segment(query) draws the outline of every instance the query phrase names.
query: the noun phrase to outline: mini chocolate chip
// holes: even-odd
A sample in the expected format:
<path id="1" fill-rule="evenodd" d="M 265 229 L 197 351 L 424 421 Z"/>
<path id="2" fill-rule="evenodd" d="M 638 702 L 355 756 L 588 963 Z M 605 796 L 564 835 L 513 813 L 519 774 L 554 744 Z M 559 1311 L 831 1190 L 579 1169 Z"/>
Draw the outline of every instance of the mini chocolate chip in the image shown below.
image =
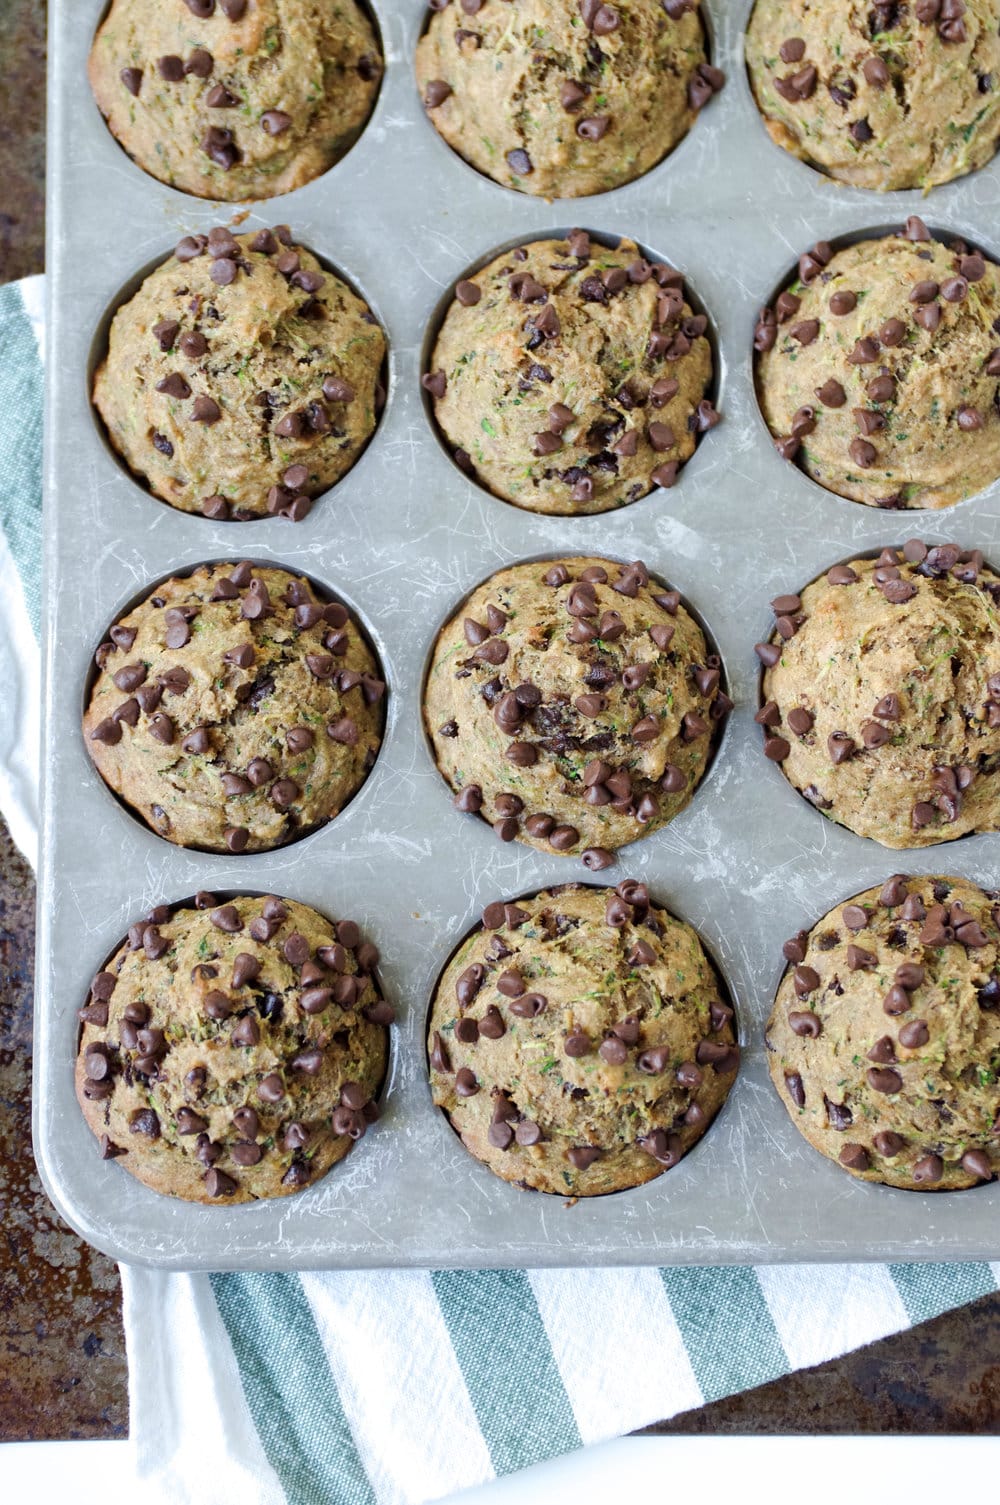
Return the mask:
<path id="1" fill-rule="evenodd" d="M 804 347 L 813 343 L 819 335 L 820 325 L 818 320 L 813 319 L 799 322 L 792 326 L 789 331 L 791 338 Z"/>
<path id="2" fill-rule="evenodd" d="M 576 135 L 582 139 L 592 142 L 600 141 L 611 127 L 611 117 L 605 115 L 581 118 L 576 125 Z"/>
<path id="3" fill-rule="evenodd" d="M 861 728 L 862 741 L 867 749 L 873 750 L 885 745 L 890 741 L 891 735 L 887 729 L 875 721 L 866 721 Z"/>
<path id="4" fill-rule="evenodd" d="M 828 753 L 833 764 L 838 765 L 850 759 L 856 751 L 856 745 L 853 739 L 841 731 L 836 731 L 829 736 L 827 740 Z"/>
<path id="5" fill-rule="evenodd" d="M 885 62 L 880 57 L 872 56 L 864 61 L 862 68 L 866 81 L 873 87 L 881 89 L 889 82 L 890 74 Z"/>
<path id="6" fill-rule="evenodd" d="M 580 1058 L 589 1054 L 593 1049 L 593 1043 L 589 1035 L 581 1029 L 574 1029 L 565 1038 L 563 1047 L 566 1055 L 572 1058 Z"/>
<path id="7" fill-rule="evenodd" d="M 803 965 L 797 965 L 793 973 L 793 985 L 796 996 L 803 1000 L 820 987 L 821 981 L 819 975 L 813 968 Z"/>
<path id="8" fill-rule="evenodd" d="M 892 1158 L 904 1148 L 906 1143 L 902 1136 L 892 1131 L 882 1131 L 874 1136 L 873 1143 L 875 1149 L 879 1155 L 885 1158 Z"/>
<path id="9" fill-rule="evenodd" d="M 806 51 L 806 42 L 800 38 L 788 38 L 780 45 L 779 54 L 783 62 L 791 64 L 801 61 Z"/>
<path id="10" fill-rule="evenodd" d="M 784 1078 L 786 1089 L 794 1104 L 800 1108 L 804 1108 L 806 1100 L 804 1087 L 801 1076 L 797 1073 L 785 1073 Z"/>
<path id="11" fill-rule="evenodd" d="M 837 1103 L 824 1096 L 824 1100 L 827 1116 L 828 1125 L 839 1132 L 845 1132 L 853 1123 L 853 1113 L 846 1103 Z"/>
<path id="12" fill-rule="evenodd" d="M 891 1068 L 885 1068 L 871 1067 L 866 1074 L 866 1078 L 872 1090 L 883 1094 L 895 1094 L 902 1090 L 903 1080 L 898 1071 Z"/>
<path id="13" fill-rule="evenodd" d="M 480 1085 L 474 1073 L 467 1067 L 460 1067 L 456 1074 L 455 1083 L 455 1089 L 457 1096 L 464 1098 L 472 1097 L 480 1091 Z"/>
<path id="14" fill-rule="evenodd" d="M 932 1153 L 918 1159 L 912 1167 L 911 1175 L 913 1180 L 919 1184 L 925 1183 L 934 1184 L 940 1181 L 944 1173 L 944 1164 L 942 1158 L 936 1154 Z"/>
<path id="15" fill-rule="evenodd" d="M 598 1049 L 599 1054 L 606 1063 L 613 1065 L 623 1065 L 628 1058 L 628 1049 L 624 1042 L 616 1036 L 612 1035 L 602 1041 Z"/>
<path id="16" fill-rule="evenodd" d="M 894 975 L 894 982 L 908 992 L 914 991 L 922 985 L 925 979 L 925 970 L 921 965 L 914 963 L 904 963 L 897 968 Z"/>
<path id="17" fill-rule="evenodd" d="M 911 1001 L 905 988 L 895 983 L 886 994 L 883 1001 L 883 1009 L 885 1013 L 893 1017 L 909 1011 L 911 1007 Z"/>
<path id="18" fill-rule="evenodd" d="M 129 1131 L 154 1140 L 160 1138 L 161 1128 L 158 1116 L 154 1110 L 148 1108 L 137 1111 L 132 1117 L 129 1124 Z"/>
<path id="19" fill-rule="evenodd" d="M 175 741 L 176 733 L 175 725 L 171 718 L 164 713 L 158 712 L 150 718 L 149 733 L 158 741 L 165 745 L 170 745 Z"/>
<path id="20" fill-rule="evenodd" d="M 899 1043 L 907 1049 L 916 1049 L 926 1044 L 929 1039 L 929 1031 L 926 1022 L 922 1020 L 911 1020 L 899 1030 Z"/>
<path id="21" fill-rule="evenodd" d="M 858 467 L 864 469 L 871 468 L 876 462 L 878 455 L 876 448 L 866 440 L 861 438 L 855 438 L 849 446 L 849 453 L 851 458 Z"/>
<path id="22" fill-rule="evenodd" d="M 243 929 L 243 922 L 235 905 L 227 904 L 212 911 L 209 917 L 215 927 L 225 932 L 234 933 Z"/>
<path id="23" fill-rule="evenodd" d="M 562 84 L 560 90 L 560 103 L 563 109 L 569 112 L 575 111 L 582 103 L 590 91 L 588 87 L 572 79 L 567 79 Z"/>
<path id="24" fill-rule="evenodd" d="M 221 409 L 215 400 L 202 394 L 195 397 L 190 416 L 190 421 L 211 425 L 219 421 L 222 415 Z"/>
<path id="25" fill-rule="evenodd" d="M 429 1058 L 432 1069 L 445 1073 L 450 1073 L 452 1068 L 448 1051 L 440 1033 L 435 1031 L 432 1036 L 432 1045 Z"/>
<path id="26" fill-rule="evenodd" d="M 983 1150 L 971 1149 L 962 1154 L 961 1166 L 968 1173 L 984 1181 L 992 1180 L 994 1173 L 993 1166 L 989 1157 Z"/>
<path id="27" fill-rule="evenodd" d="M 843 1146 L 838 1157 L 841 1164 L 847 1168 L 859 1172 L 870 1170 L 870 1157 L 867 1151 L 862 1145 L 855 1143 L 848 1143 Z"/>

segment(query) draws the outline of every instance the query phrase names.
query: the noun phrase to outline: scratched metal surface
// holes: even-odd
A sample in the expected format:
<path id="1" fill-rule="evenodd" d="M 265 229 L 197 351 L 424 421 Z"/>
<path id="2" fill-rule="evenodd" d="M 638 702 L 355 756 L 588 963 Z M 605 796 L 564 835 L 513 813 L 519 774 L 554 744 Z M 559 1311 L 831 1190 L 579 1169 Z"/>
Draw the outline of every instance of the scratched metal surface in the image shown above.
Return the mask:
<path id="1" fill-rule="evenodd" d="M 915 535 L 979 546 L 1000 563 L 998 487 L 943 514 L 884 515 L 826 493 L 776 457 L 754 403 L 749 353 L 755 315 L 802 249 L 821 239 L 900 222 L 909 212 L 998 252 L 999 166 L 933 193 L 874 196 L 836 187 L 770 145 L 743 74 L 741 35 L 749 0 L 710 0 L 716 57 L 730 81 L 674 154 L 639 182 L 596 198 L 548 205 L 505 190 L 474 173 L 436 137 L 416 97 L 411 61 L 422 13 L 415 0 L 375 0 L 389 66 L 372 122 L 350 155 L 319 181 L 251 211 L 248 226 L 290 221 L 297 236 L 356 282 L 383 323 L 391 342 L 389 403 L 375 439 L 355 469 L 297 527 L 275 519 L 229 526 L 178 513 L 152 498 L 119 468 L 99 438 L 88 406 L 87 371 L 95 331 L 120 288 L 188 231 L 206 230 L 229 213 L 155 183 L 126 158 L 106 131 L 85 84 L 85 55 L 104 0 L 55 7 L 52 54 L 49 264 L 51 302 L 48 412 L 45 804 L 36 1019 L 36 1150 L 52 1200 L 84 1237 L 119 1259 L 177 1268 L 543 1265 L 983 1257 L 996 1253 L 1000 1184 L 946 1197 L 859 1184 L 807 1148 L 768 1084 L 761 1032 L 780 973 L 781 939 L 892 871 L 955 872 L 994 885 L 1000 877 L 995 836 L 901 856 L 824 822 L 761 756 L 753 643 L 769 625 L 768 601 L 848 555 Z M 695 604 L 719 642 L 737 706 L 712 769 L 690 807 L 666 830 L 624 851 L 608 880 L 639 874 L 660 901 L 694 924 L 722 965 L 738 1006 L 745 1061 L 725 1111 L 681 1165 L 649 1186 L 575 1205 L 501 1184 L 467 1154 L 431 1103 L 422 1050 L 425 1012 L 439 968 L 486 902 L 588 875 L 578 861 L 500 844 L 484 824 L 455 812 L 420 732 L 419 683 L 435 632 L 474 583 L 513 560 L 570 551 L 643 559 Z M 322 1182 L 289 1199 L 237 1208 L 192 1206 L 157 1196 L 99 1157 L 72 1095 L 76 1015 L 90 977 L 138 914 L 201 889 L 275 891 L 359 921 L 381 950 L 383 983 L 400 1014 L 381 1124 Z M 347 811 L 315 836 L 278 853 L 224 858 L 169 847 L 112 800 L 88 764 L 78 724 L 89 656 L 119 608 L 148 582 L 208 558 L 267 558 L 308 572 L 356 608 L 378 646 L 390 685 L 387 737 L 375 770 Z M 492 499 L 454 468 L 429 427 L 417 380 L 428 321 L 454 280 L 500 245 L 572 225 L 631 236 L 683 269 L 715 323 L 723 424 L 703 441 L 676 488 L 594 519 L 544 519 Z"/>

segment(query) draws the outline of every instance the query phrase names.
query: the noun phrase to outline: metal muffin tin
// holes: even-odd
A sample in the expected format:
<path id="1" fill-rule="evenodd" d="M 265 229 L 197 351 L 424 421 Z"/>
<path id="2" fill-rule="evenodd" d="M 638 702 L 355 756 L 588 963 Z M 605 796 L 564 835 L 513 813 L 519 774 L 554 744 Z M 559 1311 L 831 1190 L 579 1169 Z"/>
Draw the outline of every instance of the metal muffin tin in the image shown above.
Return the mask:
<path id="1" fill-rule="evenodd" d="M 715 57 L 729 81 L 676 150 L 644 178 L 600 197 L 549 204 L 502 188 L 471 170 L 436 136 L 418 100 L 411 59 L 424 14 L 417 0 L 375 0 L 388 69 L 372 118 L 357 146 L 323 178 L 250 210 L 246 227 L 289 221 L 296 236 L 357 284 L 390 340 L 390 394 L 377 434 L 354 468 L 297 526 L 279 519 L 222 525 L 159 503 L 114 462 L 97 431 L 86 387 L 92 344 L 108 305 L 144 264 L 169 252 L 180 235 L 229 221 L 233 209 L 186 196 L 143 175 L 111 138 L 89 94 L 84 64 L 104 0 L 52 7 L 45 623 L 46 719 L 35 1057 L 35 1146 L 45 1183 L 59 1210 L 84 1237 L 117 1259 L 178 1269 L 641 1264 L 991 1257 L 996 1254 L 1000 1183 L 946 1196 L 858 1183 L 807 1146 L 767 1081 L 762 1031 L 782 969 L 781 940 L 894 871 L 958 873 L 992 887 L 1000 881 L 998 838 L 979 836 L 913 853 L 891 853 L 823 820 L 764 759 L 755 714 L 758 666 L 751 645 L 770 631 L 769 598 L 802 585 L 838 559 L 914 536 L 978 547 L 1000 562 L 1000 485 L 943 513 L 884 514 L 829 494 L 777 457 L 754 400 L 750 345 L 758 309 L 810 244 L 922 214 L 931 224 L 999 252 L 1000 163 L 934 192 L 878 196 L 836 186 L 770 144 L 746 84 L 741 39 L 750 0 L 708 0 Z M 487 902 L 570 881 L 595 881 L 578 860 L 499 843 L 482 821 L 456 813 L 421 732 L 419 692 L 433 637 L 465 594 L 491 571 L 529 557 L 585 553 L 643 560 L 694 604 L 719 645 L 736 707 L 712 768 L 689 807 L 667 828 L 625 849 L 601 880 L 642 877 L 656 900 L 696 926 L 723 971 L 737 1007 L 745 1059 L 726 1108 L 682 1164 L 645 1187 L 575 1204 L 503 1184 L 469 1156 L 431 1102 L 423 1041 L 428 1002 L 440 969 Z M 100 1158 L 72 1094 L 77 1015 L 90 978 L 138 915 L 201 889 L 271 891 L 357 921 L 382 952 L 381 983 L 399 1012 L 381 1123 L 325 1179 L 291 1198 L 239 1207 L 195 1206 L 157 1195 Z M 170 847 L 109 798 L 84 750 L 78 718 L 91 655 L 108 621 L 149 582 L 209 559 L 266 559 L 309 574 L 357 612 L 378 650 L 390 685 L 385 745 L 365 786 L 336 820 L 293 846 L 271 853 L 227 858 Z M 427 326 L 449 285 L 497 248 L 572 224 L 631 237 L 682 269 L 713 320 L 722 424 L 702 440 L 675 487 L 595 518 L 545 518 L 492 498 L 453 465 L 430 426 L 418 382 Z"/>

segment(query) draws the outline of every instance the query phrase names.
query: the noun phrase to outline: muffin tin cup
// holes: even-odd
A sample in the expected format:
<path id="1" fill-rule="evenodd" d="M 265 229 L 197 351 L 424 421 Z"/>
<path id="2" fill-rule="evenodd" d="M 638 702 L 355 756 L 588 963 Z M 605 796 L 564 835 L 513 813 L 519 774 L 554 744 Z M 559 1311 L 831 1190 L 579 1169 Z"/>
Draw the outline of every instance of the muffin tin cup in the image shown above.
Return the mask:
<path id="1" fill-rule="evenodd" d="M 287 571 L 297 578 L 304 578 L 322 604 L 339 603 L 350 613 L 350 620 L 373 658 L 376 673 L 387 685 L 382 702 L 380 740 L 374 763 L 337 812 L 307 827 L 298 829 L 272 850 L 307 842 L 330 826 L 357 799 L 362 796 L 377 773 L 381 749 L 395 718 L 395 686 L 389 678 L 376 636 L 351 599 L 329 582 L 322 583 L 308 574 L 304 568 L 296 567 Z M 168 580 L 189 578 L 201 567 L 234 567 L 243 561 L 258 569 L 286 569 L 280 557 L 267 558 L 262 555 L 219 556 L 194 562 L 147 581 L 127 599 L 113 604 L 99 638 L 94 643 L 80 701 L 79 716 L 81 723 L 91 703 L 100 674 L 96 660 L 96 652 L 100 644 L 107 641 L 112 627 L 145 603 Z M 98 773 L 99 780 L 114 805 L 142 829 L 158 834 L 141 813 L 116 789 Z M 211 855 L 223 855 L 208 847 L 189 846 L 185 848 Z"/>
<path id="2" fill-rule="evenodd" d="M 245 228 L 289 221 L 297 237 L 370 293 L 390 343 L 390 401 L 363 458 L 296 526 L 280 519 L 220 524 L 158 504 L 108 456 L 91 418 L 84 379 L 94 333 L 118 289 L 174 239 L 230 220 L 233 211 L 156 184 L 121 154 L 89 96 L 84 64 L 103 0 L 82 0 L 53 14 L 50 103 L 48 428 L 46 446 L 45 727 L 36 1014 L 35 1147 L 48 1191 L 71 1225 L 115 1258 L 176 1269 L 545 1266 L 985 1257 L 995 1252 L 1000 1184 L 944 1197 L 857 1183 L 802 1142 L 768 1080 L 762 1032 L 783 967 L 780 943 L 845 899 L 897 871 L 960 874 L 992 888 L 1000 878 L 996 835 L 910 853 L 890 852 L 823 821 L 766 763 L 761 750 L 754 646 L 771 597 L 817 575 L 835 560 L 912 535 L 1000 554 L 1000 485 L 943 512 L 886 515 L 825 492 L 776 455 L 757 413 L 750 353 L 756 314 L 805 247 L 916 212 L 941 229 L 989 246 L 1000 203 L 1000 164 L 933 192 L 878 196 L 833 185 L 771 145 L 745 85 L 741 39 L 750 1 L 709 0 L 716 59 L 730 80 L 673 154 L 635 183 L 594 198 L 548 203 L 509 192 L 468 170 L 423 121 L 411 65 L 422 12 L 401 0 L 376 2 L 388 73 L 366 133 L 343 161 L 305 188 L 250 209 Z M 479 821 L 459 815 L 424 743 L 419 686 L 435 633 L 479 580 L 520 559 L 584 553 L 644 561 L 689 599 L 715 637 L 736 703 L 709 778 L 672 824 L 625 849 L 601 880 L 644 879 L 654 899 L 697 929 L 738 1001 L 744 1060 L 726 1107 L 690 1157 L 645 1187 L 572 1205 L 505 1185 L 470 1157 L 430 1100 L 424 1038 L 427 1006 L 444 962 L 488 902 L 592 877 L 578 860 L 501 842 Z M 72 1094 L 77 1015 L 92 974 L 138 915 L 197 890 L 276 891 L 358 924 L 381 951 L 380 979 L 399 1013 L 381 1122 L 317 1185 L 276 1203 L 201 1207 L 158 1196 L 100 1158 Z M 109 800 L 84 750 L 78 712 L 91 654 L 114 608 L 154 579 L 217 557 L 267 559 L 301 571 L 351 604 L 370 631 L 393 689 L 385 742 L 370 780 L 336 820 L 296 847 L 235 858 L 172 848 Z M 616 512 L 560 520 L 501 505 L 453 466 L 428 422 L 419 381 L 427 325 L 454 279 L 498 245 L 545 236 L 553 224 L 591 226 L 667 252 L 703 300 L 716 332 L 721 425 L 702 441 L 675 485 Z"/>

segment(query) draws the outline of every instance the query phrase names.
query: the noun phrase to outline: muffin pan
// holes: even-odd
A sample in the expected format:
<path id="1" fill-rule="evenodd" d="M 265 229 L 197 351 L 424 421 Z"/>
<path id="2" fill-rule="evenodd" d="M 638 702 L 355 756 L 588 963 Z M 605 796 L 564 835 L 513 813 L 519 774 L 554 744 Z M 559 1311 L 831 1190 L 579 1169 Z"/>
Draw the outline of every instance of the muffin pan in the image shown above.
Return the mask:
<path id="1" fill-rule="evenodd" d="M 835 187 L 770 143 L 745 82 L 741 37 L 750 4 L 709 0 L 715 57 L 728 85 L 667 160 L 635 183 L 593 199 L 548 204 L 504 190 L 470 170 L 436 137 L 417 96 L 411 61 L 423 14 L 404 0 L 377 2 L 387 74 L 369 127 L 346 158 L 309 186 L 249 210 L 247 227 L 289 221 L 298 237 L 355 283 L 382 320 L 390 344 L 390 397 L 377 432 L 357 464 L 299 525 L 276 519 L 228 525 L 178 513 L 152 498 L 109 457 L 90 417 L 86 367 L 94 335 L 115 292 L 183 235 L 229 221 L 232 211 L 158 185 L 122 156 L 91 100 L 84 67 L 103 0 L 55 8 L 51 52 L 44 793 L 36 1006 L 35 1145 L 46 1186 L 60 1211 L 83 1236 L 117 1259 L 180 1269 L 641 1264 L 989 1257 L 996 1252 L 1000 1183 L 946 1196 L 857 1183 L 804 1144 L 768 1082 L 762 1032 L 783 967 L 780 943 L 844 899 L 901 871 L 962 874 L 989 888 L 1000 882 L 1000 840 L 988 835 L 914 853 L 888 852 L 824 821 L 765 762 L 756 725 L 757 642 L 771 627 L 767 602 L 846 556 L 918 536 L 1000 555 L 1000 485 L 941 513 L 884 514 L 829 494 L 776 455 L 754 400 L 751 354 L 756 314 L 800 252 L 814 243 L 918 215 L 997 256 L 990 237 L 1000 209 L 1000 164 L 933 192 L 878 196 Z M 579 861 L 500 843 L 481 821 L 459 816 L 429 755 L 421 726 L 419 691 L 435 632 L 477 581 L 515 560 L 583 552 L 644 561 L 692 602 L 720 648 L 736 707 L 709 777 L 672 825 L 625 850 L 601 882 L 641 877 L 655 900 L 695 926 L 721 968 L 737 1009 L 744 1060 L 725 1109 L 682 1163 L 646 1187 L 567 1206 L 558 1198 L 508 1187 L 471 1159 L 430 1101 L 424 1040 L 427 1010 L 440 969 L 486 903 L 567 881 L 591 881 Z M 382 952 L 381 983 L 399 1018 L 380 1124 L 322 1182 L 279 1204 L 197 1207 L 158 1196 L 101 1160 L 72 1095 L 78 1010 L 91 977 L 135 917 L 198 890 L 278 892 L 358 923 Z M 390 686 L 385 745 L 365 786 L 336 820 L 290 849 L 230 858 L 171 848 L 108 798 L 84 751 L 78 716 L 91 655 L 107 622 L 148 582 L 208 559 L 248 557 L 299 569 L 346 601 L 369 627 Z M 717 334 L 719 427 L 704 438 L 671 491 L 656 490 L 620 512 L 564 520 L 526 513 L 486 494 L 452 465 L 428 422 L 419 382 L 426 329 L 449 286 L 495 247 L 571 225 L 632 238 L 671 259 L 698 291 Z"/>

